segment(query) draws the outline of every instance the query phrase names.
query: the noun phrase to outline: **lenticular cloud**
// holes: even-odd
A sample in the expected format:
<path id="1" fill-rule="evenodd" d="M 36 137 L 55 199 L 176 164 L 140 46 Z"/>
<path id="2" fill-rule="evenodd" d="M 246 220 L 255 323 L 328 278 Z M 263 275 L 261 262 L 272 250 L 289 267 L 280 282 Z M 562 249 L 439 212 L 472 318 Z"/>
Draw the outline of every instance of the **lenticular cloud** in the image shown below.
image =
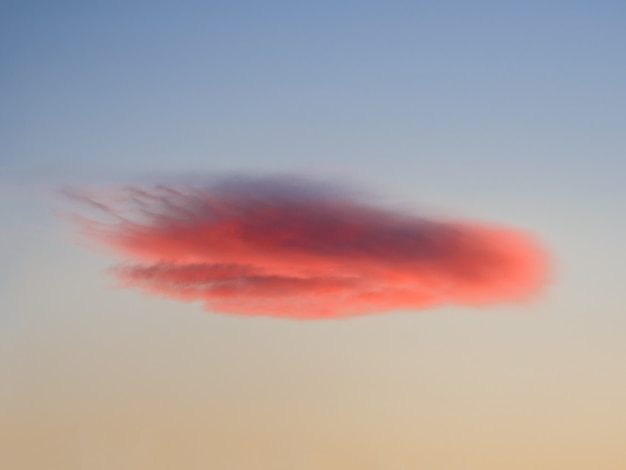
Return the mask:
<path id="1" fill-rule="evenodd" d="M 545 283 L 545 254 L 531 237 L 517 230 L 478 223 L 430 220 L 411 214 L 378 207 L 355 198 L 308 182 L 289 180 L 239 180 L 208 185 L 181 185 L 146 187 L 129 187 L 97 194 L 75 191 L 69 195 L 84 201 L 113 219 L 106 223 L 94 217 L 80 219 L 83 231 L 89 238 L 117 252 L 123 261 L 111 271 L 126 286 L 139 288 L 149 293 L 186 301 L 202 301 L 208 311 L 242 315 L 259 315 L 304 319 L 336 318 L 396 310 L 419 310 L 447 304 L 479 306 L 530 299 Z"/>

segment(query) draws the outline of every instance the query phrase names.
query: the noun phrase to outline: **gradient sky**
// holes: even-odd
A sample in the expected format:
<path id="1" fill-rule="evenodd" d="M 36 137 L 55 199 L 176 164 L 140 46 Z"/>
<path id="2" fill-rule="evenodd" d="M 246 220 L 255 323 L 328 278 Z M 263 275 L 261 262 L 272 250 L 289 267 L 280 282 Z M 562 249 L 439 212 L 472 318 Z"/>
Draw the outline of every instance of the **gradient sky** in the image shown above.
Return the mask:
<path id="1" fill-rule="evenodd" d="M 626 315 L 624 240 L 626 236 L 626 87 L 626 3 L 619 1 L 436 1 L 199 2 L 126 1 L 86 2 L 3 1 L 0 12 L 0 294 L 0 467 L 14 470 L 63 469 L 350 469 L 519 470 L 532 468 L 621 470 L 626 467 Z M 102 272 L 111 264 L 108 256 L 81 248 L 51 200 L 50 189 L 57 185 L 159 180 L 173 176 L 231 171 L 304 174 L 362 184 L 387 201 L 440 213 L 513 225 L 534 232 L 554 254 L 554 283 L 542 299 L 529 305 L 479 309 L 443 307 L 429 312 L 400 312 L 345 321 L 311 323 L 262 318 L 237 318 L 203 312 L 202 306 L 146 297 L 139 292 L 116 290 Z"/>

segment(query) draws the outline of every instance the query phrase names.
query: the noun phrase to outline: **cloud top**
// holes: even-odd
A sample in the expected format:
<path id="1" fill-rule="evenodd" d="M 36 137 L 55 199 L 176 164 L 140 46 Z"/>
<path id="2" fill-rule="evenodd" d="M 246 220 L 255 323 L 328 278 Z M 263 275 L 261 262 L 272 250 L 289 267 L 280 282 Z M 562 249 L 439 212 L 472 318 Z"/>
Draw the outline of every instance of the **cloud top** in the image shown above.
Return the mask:
<path id="1" fill-rule="evenodd" d="M 519 302 L 532 298 L 546 282 L 546 254 L 532 237 L 518 230 L 479 223 L 430 220 L 417 215 L 379 207 L 336 189 L 297 179 L 255 179 L 237 178 L 206 185 L 179 184 L 114 189 L 98 194 L 74 190 L 66 194 L 85 202 L 111 219 L 105 222 L 90 218 L 80 218 L 83 232 L 91 239 L 115 251 L 124 260 L 111 271 L 126 286 L 139 288 L 149 293 L 187 301 L 201 301 L 209 311 L 241 315 L 259 315 L 303 319 L 337 318 L 399 310 L 420 310 L 447 304 L 482 306 L 504 302 Z"/>

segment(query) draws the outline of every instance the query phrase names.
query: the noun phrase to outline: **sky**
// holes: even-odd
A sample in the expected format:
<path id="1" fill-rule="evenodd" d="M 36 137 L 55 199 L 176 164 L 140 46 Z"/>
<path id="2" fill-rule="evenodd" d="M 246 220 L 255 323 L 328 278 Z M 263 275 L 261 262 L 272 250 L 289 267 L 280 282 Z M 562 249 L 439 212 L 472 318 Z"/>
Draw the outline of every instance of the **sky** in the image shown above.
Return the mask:
<path id="1" fill-rule="evenodd" d="M 625 237 L 626 114 L 625 3 L 616 1 L 471 2 L 453 1 L 196 2 L 134 1 L 85 2 L 3 1 L 0 13 L 0 325 L 0 467 L 18 470 L 59 469 L 383 469 L 483 470 L 625 468 L 626 397 L 626 299 L 622 248 Z M 203 304 L 149 296 L 138 290 L 118 288 L 107 272 L 116 257 L 87 245 L 67 219 L 68 207 L 56 190 L 67 185 L 84 188 L 150 184 L 227 174 L 295 175 L 362 188 L 381 205 L 517 228 L 533 235 L 551 255 L 549 286 L 534 301 L 483 307 L 446 305 L 426 310 L 400 310 L 348 319 L 303 321 L 267 316 L 251 318 L 204 310 Z"/>

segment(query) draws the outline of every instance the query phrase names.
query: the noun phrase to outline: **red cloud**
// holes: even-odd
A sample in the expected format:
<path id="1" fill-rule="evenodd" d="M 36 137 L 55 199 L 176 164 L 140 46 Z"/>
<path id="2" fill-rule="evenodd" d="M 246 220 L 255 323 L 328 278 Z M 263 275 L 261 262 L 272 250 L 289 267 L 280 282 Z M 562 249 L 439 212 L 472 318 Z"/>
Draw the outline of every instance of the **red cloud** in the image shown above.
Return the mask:
<path id="1" fill-rule="evenodd" d="M 126 261 L 112 271 L 127 286 L 185 301 L 203 301 L 207 310 L 242 315 L 260 315 L 305 319 L 335 318 L 401 309 L 424 309 L 444 304 L 481 305 L 529 299 L 545 284 L 546 258 L 544 252 L 531 237 L 517 230 L 476 223 L 435 221 L 374 206 L 320 187 L 281 180 L 240 181 L 204 187 L 195 186 L 140 188 L 125 188 L 101 198 L 75 193 L 71 194 L 116 217 L 114 223 L 99 223 L 93 220 L 83 220 L 83 228 L 89 237 L 117 251 Z"/>

